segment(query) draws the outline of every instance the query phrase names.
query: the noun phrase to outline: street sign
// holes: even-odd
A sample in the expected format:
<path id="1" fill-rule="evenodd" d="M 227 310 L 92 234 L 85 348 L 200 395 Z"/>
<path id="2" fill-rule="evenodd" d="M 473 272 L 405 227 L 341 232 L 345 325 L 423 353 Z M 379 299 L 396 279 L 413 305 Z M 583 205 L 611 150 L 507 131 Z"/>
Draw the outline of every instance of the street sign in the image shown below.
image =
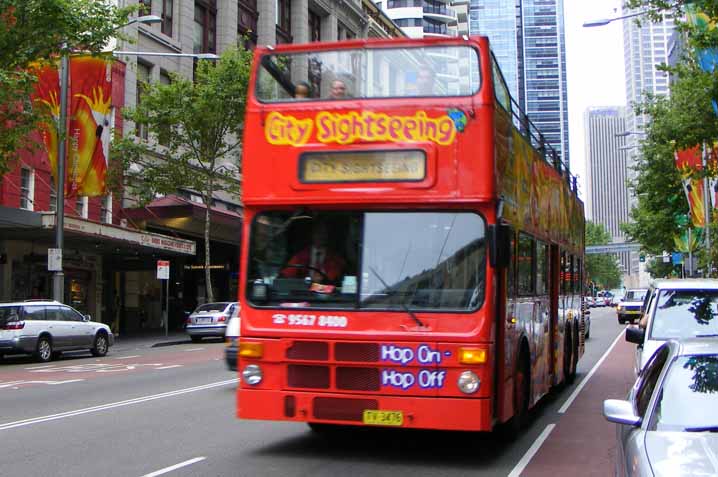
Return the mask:
<path id="1" fill-rule="evenodd" d="M 157 260 L 157 279 L 169 280 L 170 271 L 170 261 L 162 260 Z"/>
<path id="2" fill-rule="evenodd" d="M 48 271 L 62 271 L 62 249 L 52 248 L 48 248 Z"/>
<path id="3" fill-rule="evenodd" d="M 602 245 L 590 245 L 585 247 L 585 253 L 588 254 L 621 253 L 621 252 L 640 251 L 640 244 L 632 242 L 625 242 L 623 243 L 614 243 Z"/>
<path id="4" fill-rule="evenodd" d="M 672 252 L 671 257 L 673 266 L 674 265 L 679 265 L 683 263 L 683 254 L 680 252 Z"/>

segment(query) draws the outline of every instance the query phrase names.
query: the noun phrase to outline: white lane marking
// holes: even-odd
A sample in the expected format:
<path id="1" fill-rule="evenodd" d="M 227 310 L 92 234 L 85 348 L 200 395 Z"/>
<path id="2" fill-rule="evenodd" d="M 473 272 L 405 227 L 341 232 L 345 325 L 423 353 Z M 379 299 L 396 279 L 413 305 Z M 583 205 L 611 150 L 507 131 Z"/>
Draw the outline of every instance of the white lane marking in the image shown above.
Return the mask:
<path id="1" fill-rule="evenodd" d="M 193 349 L 189 349 L 183 350 L 186 352 L 191 352 L 196 351 L 203 350 L 206 348 L 191 348 Z"/>
<path id="2" fill-rule="evenodd" d="M 14 389 L 17 389 L 16 386 L 32 384 L 39 384 L 54 385 L 65 384 L 84 381 L 84 379 L 71 379 L 73 380 L 55 381 L 27 380 L 14 381 L 10 382 L 0 382 L 0 388 L 14 387 Z"/>
<path id="3" fill-rule="evenodd" d="M 142 477 L 155 477 L 172 471 L 177 469 L 191 465 L 195 463 L 200 462 L 206 459 L 206 457 L 197 457 L 165 468 L 164 468 L 148 474 L 143 475 Z"/>
<path id="4" fill-rule="evenodd" d="M 508 477 L 519 477 L 528 464 L 557 424 L 548 424 L 537 439 L 527 451 L 508 475 Z"/>
<path id="5" fill-rule="evenodd" d="M 23 369 L 27 370 L 32 370 L 39 369 L 48 368 L 56 366 L 55 364 L 52 364 L 48 365 L 37 366 L 25 368 Z"/>
<path id="6" fill-rule="evenodd" d="M 0 424 L 0 431 L 66 418 L 84 414 L 107 410 L 114 408 L 132 405 L 159 399 L 161 399 L 212 388 L 237 383 L 237 378 L 234 379 L 211 383 L 203 385 L 152 395 L 101 405 L 61 413 Z"/>
<path id="7" fill-rule="evenodd" d="M 140 357 L 142 355 L 131 355 L 129 356 L 125 356 L 113 357 L 113 359 L 127 359 Z"/>
<path id="8" fill-rule="evenodd" d="M 178 365 L 170 365 L 156 368 L 154 368 L 158 370 L 169 369 L 180 367 L 184 366 L 182 365 L 176 364 Z"/>
<path id="9" fill-rule="evenodd" d="M 569 397 L 559 409 L 557 413 L 561 414 L 565 413 L 570 406 L 587 383 L 613 349 L 619 340 L 624 334 L 626 330 L 622 330 L 615 339 L 612 344 L 580 383 Z"/>

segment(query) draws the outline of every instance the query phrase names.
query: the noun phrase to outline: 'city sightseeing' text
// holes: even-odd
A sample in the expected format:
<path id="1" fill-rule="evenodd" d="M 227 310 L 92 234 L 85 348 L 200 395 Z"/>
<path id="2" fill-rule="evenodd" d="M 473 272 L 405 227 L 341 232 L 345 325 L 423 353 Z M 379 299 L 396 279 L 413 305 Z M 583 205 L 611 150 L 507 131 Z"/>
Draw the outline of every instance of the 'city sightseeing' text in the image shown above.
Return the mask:
<path id="1" fill-rule="evenodd" d="M 265 137 L 270 144 L 275 145 L 301 146 L 308 143 L 316 128 L 316 141 L 327 144 L 334 143 L 343 145 L 361 141 L 370 142 L 414 142 L 427 141 L 442 145 L 450 145 L 456 137 L 456 126 L 449 116 L 430 117 L 423 111 L 419 111 L 412 116 L 392 116 L 382 113 L 365 112 L 360 113 L 352 111 L 346 114 L 334 113 L 324 111 L 317 114 L 315 118 L 300 119 L 272 111 L 267 117 L 265 124 Z"/>

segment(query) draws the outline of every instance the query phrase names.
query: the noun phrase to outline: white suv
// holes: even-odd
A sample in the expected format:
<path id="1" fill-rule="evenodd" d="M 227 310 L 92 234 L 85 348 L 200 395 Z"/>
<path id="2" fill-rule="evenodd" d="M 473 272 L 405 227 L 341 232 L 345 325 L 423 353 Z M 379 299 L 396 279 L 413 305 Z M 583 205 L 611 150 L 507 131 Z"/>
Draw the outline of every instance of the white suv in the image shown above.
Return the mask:
<path id="1" fill-rule="evenodd" d="M 90 321 L 90 316 L 81 314 L 73 308 L 56 301 L 30 300 L 24 302 L 0 303 L 0 355 L 24 353 L 34 354 L 39 361 L 48 362 L 63 351 L 88 349 L 95 356 L 103 356 L 107 354 L 109 347 L 114 344 L 114 337 L 109 327 L 104 324 Z"/>

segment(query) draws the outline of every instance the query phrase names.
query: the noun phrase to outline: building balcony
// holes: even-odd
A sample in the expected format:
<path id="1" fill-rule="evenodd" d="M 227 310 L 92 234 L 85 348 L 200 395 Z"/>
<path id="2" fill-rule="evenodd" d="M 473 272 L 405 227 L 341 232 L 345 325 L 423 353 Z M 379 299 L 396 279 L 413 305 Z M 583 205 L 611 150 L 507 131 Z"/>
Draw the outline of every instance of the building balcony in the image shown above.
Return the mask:
<path id="1" fill-rule="evenodd" d="M 456 12 L 452 9 L 444 7 L 434 6 L 424 6 L 422 10 L 423 10 L 424 17 L 429 18 L 446 23 L 452 23 L 457 21 Z"/>

